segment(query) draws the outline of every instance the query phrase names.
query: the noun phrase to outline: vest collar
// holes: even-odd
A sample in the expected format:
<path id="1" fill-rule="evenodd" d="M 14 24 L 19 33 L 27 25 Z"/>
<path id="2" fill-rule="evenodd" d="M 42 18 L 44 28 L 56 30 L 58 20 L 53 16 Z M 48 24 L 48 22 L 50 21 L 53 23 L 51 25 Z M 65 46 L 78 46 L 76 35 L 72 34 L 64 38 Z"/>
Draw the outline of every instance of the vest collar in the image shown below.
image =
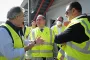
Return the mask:
<path id="1" fill-rule="evenodd" d="M 14 28 L 14 32 L 15 30 L 18 34 L 19 30 L 21 34 L 22 28 L 20 27 L 18 27 L 13 24 L 9 21 L 6 21 L 6 25 L 7 24 L 12 27 L 13 30 Z"/>

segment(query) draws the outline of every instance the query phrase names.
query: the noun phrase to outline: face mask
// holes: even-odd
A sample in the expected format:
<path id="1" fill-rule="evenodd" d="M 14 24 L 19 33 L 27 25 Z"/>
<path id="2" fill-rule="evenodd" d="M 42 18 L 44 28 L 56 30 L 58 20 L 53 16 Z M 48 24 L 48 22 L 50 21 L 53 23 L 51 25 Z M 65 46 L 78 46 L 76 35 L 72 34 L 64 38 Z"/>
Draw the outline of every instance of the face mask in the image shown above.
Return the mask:
<path id="1" fill-rule="evenodd" d="M 56 22 L 57 25 L 61 25 L 62 23 L 59 21 Z"/>

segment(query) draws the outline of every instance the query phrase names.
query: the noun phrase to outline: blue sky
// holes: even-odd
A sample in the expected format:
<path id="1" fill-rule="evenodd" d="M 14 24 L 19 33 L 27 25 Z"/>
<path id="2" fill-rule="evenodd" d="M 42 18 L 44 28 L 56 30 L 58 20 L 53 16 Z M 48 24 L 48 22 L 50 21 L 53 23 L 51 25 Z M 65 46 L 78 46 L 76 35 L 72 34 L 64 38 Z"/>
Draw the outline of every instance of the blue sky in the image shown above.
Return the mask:
<path id="1" fill-rule="evenodd" d="M 0 21 L 6 21 L 8 19 L 6 18 L 8 10 L 14 6 L 20 6 L 23 1 L 24 0 L 0 0 Z"/>

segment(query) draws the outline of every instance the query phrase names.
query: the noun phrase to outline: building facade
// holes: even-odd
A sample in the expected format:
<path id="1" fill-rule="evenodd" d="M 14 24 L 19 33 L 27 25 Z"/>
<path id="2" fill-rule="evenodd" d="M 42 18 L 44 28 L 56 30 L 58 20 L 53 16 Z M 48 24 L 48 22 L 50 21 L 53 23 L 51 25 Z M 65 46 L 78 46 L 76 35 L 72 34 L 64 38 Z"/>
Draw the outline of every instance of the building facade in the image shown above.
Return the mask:
<path id="1" fill-rule="evenodd" d="M 54 22 L 58 16 L 63 16 L 64 17 L 64 21 L 67 21 L 67 18 L 65 17 L 65 10 L 68 3 L 70 3 L 71 1 L 77 1 L 80 2 L 82 6 L 82 13 L 85 13 L 90 15 L 90 8 L 88 7 L 89 5 L 90 0 L 23 0 L 22 4 L 20 5 L 26 9 L 28 9 L 29 12 L 27 14 L 29 20 L 28 20 L 29 23 L 31 22 L 29 22 L 30 21 L 32 20 L 35 19 L 38 14 L 41 14 L 45 16 L 47 21 L 47 24 L 46 24 L 47 26 L 51 27 Z M 30 11 L 34 13 L 29 13 Z M 28 4 L 29 1 L 32 1 Z M 29 16 L 31 19 L 29 19 Z M 31 5 L 30 4 L 31 3 Z M 30 7 L 30 6 L 32 6 Z M 42 7 L 40 8 L 40 7 Z M 28 9 L 28 8 L 30 8 Z M 31 9 L 29 10 L 29 9 Z M 27 2 L 26 2 L 27 1 Z M 34 5 L 35 4 L 35 5 Z M 51 4 L 51 5 L 50 4 Z M 30 15 L 29 15 L 30 14 Z"/>

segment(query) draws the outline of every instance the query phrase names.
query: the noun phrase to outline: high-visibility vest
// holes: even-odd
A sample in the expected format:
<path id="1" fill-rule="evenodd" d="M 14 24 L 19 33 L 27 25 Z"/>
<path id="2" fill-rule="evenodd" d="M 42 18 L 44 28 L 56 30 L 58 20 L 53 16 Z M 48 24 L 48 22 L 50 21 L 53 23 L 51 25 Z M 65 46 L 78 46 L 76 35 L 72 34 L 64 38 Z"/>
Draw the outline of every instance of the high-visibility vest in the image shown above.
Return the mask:
<path id="1" fill-rule="evenodd" d="M 64 60 L 66 60 L 65 55 L 64 48 L 65 50 L 66 44 L 65 42 L 60 48 L 61 48 L 58 52 L 57 59 L 60 60 L 61 56 L 65 57 L 64 58 Z"/>
<path id="2" fill-rule="evenodd" d="M 42 45 L 35 45 L 31 50 L 32 53 L 31 54 L 32 57 L 53 57 L 53 49 L 54 37 L 53 33 L 50 28 L 46 27 L 45 26 L 42 33 L 39 28 L 38 26 L 37 28 L 33 29 L 32 34 L 31 40 L 35 40 L 36 38 L 40 37 L 44 40 L 44 44 Z"/>
<path id="3" fill-rule="evenodd" d="M 29 37 L 30 39 L 30 37 L 31 33 L 30 35 L 31 32 L 34 28 L 31 27 L 33 26 L 29 27 L 26 26 L 25 34 L 24 35 L 24 39 L 27 39 Z"/>
<path id="4" fill-rule="evenodd" d="M 86 41 L 82 43 L 78 43 L 71 41 L 72 42 L 67 42 L 66 46 L 64 50 L 65 52 L 65 56 L 67 60 L 90 60 L 89 57 L 90 59 L 90 40 Z M 85 30 L 85 34 L 90 38 L 90 23 L 87 18 L 81 18 L 77 19 L 79 18 L 73 18 L 75 19 L 71 20 L 71 22 L 67 27 L 67 28 L 75 24 L 79 23 L 83 26 Z M 78 31 L 78 33 L 79 33 L 79 32 Z"/>
<path id="5" fill-rule="evenodd" d="M 52 27 L 51 28 L 54 32 L 55 35 L 58 35 L 59 34 L 58 30 L 57 25 L 55 25 Z M 60 60 L 60 57 L 65 53 L 62 53 L 61 49 L 59 52 L 58 50 L 57 59 Z M 57 46 L 58 46 L 62 49 L 64 49 L 65 46 L 64 43 L 62 47 L 61 46 L 62 44 L 57 44 Z M 62 33 L 64 31 L 65 27 L 66 26 L 62 26 L 61 31 Z"/>
<path id="6" fill-rule="evenodd" d="M 54 25 L 54 26 L 50 28 L 54 31 L 55 35 L 58 35 L 59 33 L 57 25 Z M 65 27 L 66 26 L 62 26 L 61 31 L 62 33 L 64 31 Z"/>
<path id="7" fill-rule="evenodd" d="M 25 28 L 25 31 L 24 37 L 26 40 L 29 35 L 31 31 L 31 27 L 29 27 L 25 26 L 26 30 Z"/>
<path id="8" fill-rule="evenodd" d="M 23 46 L 23 42 L 16 32 L 11 28 L 13 27 L 11 27 L 7 24 L 2 25 L 5 27 L 6 27 L 11 34 L 13 40 L 12 44 L 13 42 L 13 47 L 19 49 L 17 48 L 22 48 Z M 0 55 L 0 60 L 8 60 L 8 58 L 7 58 L 1 54 Z M 17 57 L 12 60 L 20 60 L 20 57 Z"/>

